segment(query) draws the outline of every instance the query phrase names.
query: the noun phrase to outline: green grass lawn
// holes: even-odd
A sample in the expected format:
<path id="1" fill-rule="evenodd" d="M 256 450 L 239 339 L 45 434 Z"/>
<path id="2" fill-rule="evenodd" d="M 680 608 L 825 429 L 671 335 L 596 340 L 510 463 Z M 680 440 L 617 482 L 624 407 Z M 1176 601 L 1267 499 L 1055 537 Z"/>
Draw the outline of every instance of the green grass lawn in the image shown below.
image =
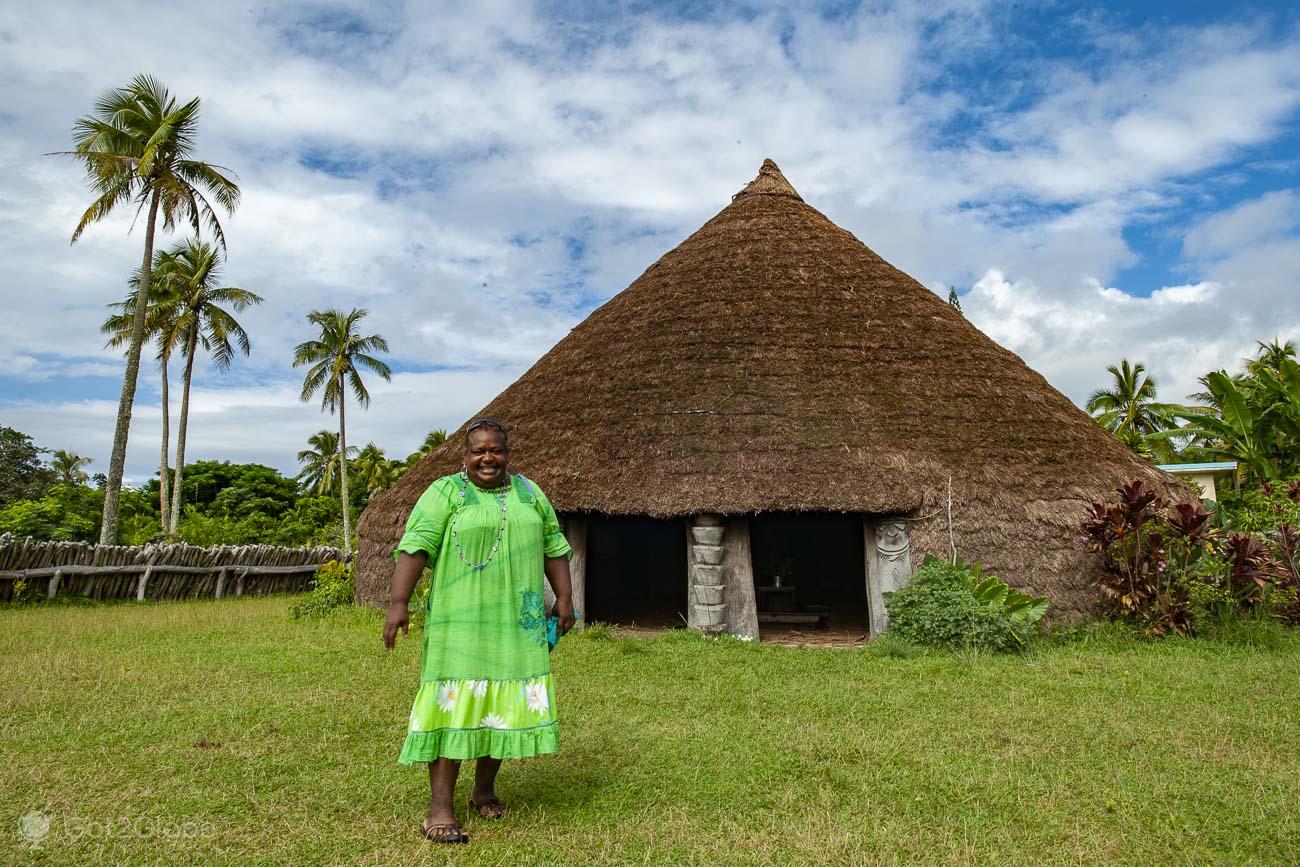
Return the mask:
<path id="1" fill-rule="evenodd" d="M 418 644 L 413 638 L 386 654 L 377 612 L 350 609 L 324 621 L 290 621 L 285 598 L 0 611 L 0 736 L 0 862 L 244 864 L 571 863 L 790 864 L 1295 863 L 1300 860 L 1300 639 L 1266 652 L 1202 641 L 1094 642 L 1044 649 L 1025 657 L 939 656 L 896 660 L 865 651 L 780 648 L 673 633 L 651 638 L 569 637 L 554 655 L 562 733 L 560 754 L 505 765 L 498 789 L 515 811 L 502 823 L 465 818 L 466 774 L 456 803 L 474 839 L 458 849 L 426 843 L 416 833 L 428 797 L 425 769 L 395 763 L 418 674 Z M 34 849 L 24 841 L 19 818 L 33 810 L 49 818 L 48 832 Z"/>

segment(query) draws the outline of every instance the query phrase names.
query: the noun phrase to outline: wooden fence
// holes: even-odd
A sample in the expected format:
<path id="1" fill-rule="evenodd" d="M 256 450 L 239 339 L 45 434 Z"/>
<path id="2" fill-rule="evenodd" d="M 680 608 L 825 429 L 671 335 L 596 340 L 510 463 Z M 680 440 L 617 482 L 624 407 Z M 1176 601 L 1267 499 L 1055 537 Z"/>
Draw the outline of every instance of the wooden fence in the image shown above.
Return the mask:
<path id="1" fill-rule="evenodd" d="M 40 586 L 50 599 L 59 594 L 78 595 L 95 600 L 128 599 L 165 600 L 297 592 L 308 589 L 317 567 L 330 560 L 345 560 L 342 550 L 328 547 L 286 548 L 263 545 L 200 547 L 183 544 L 153 544 L 142 546 L 111 546 L 77 542 L 41 542 L 0 534 L 0 602 L 13 600 L 19 580 L 28 587 Z"/>

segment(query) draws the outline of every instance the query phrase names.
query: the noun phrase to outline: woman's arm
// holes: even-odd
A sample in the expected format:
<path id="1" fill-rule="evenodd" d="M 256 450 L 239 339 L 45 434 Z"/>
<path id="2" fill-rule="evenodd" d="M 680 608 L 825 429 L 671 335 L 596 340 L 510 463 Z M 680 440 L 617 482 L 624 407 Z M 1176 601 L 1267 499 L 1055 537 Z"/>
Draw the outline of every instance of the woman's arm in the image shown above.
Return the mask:
<path id="1" fill-rule="evenodd" d="M 385 647 L 391 650 L 395 646 L 398 629 L 405 635 L 409 634 L 409 621 L 408 608 L 410 597 L 424 570 L 427 560 L 427 554 L 422 551 L 412 553 L 403 551 L 398 558 L 391 586 L 389 607 L 384 627 L 383 636 Z M 565 574 L 567 587 L 567 566 L 566 562 Z"/>
<path id="2" fill-rule="evenodd" d="M 556 601 L 552 613 L 560 618 L 560 631 L 567 631 L 573 628 L 575 621 L 570 572 L 568 558 L 563 557 L 546 558 L 544 562 L 544 572 L 556 597 Z"/>

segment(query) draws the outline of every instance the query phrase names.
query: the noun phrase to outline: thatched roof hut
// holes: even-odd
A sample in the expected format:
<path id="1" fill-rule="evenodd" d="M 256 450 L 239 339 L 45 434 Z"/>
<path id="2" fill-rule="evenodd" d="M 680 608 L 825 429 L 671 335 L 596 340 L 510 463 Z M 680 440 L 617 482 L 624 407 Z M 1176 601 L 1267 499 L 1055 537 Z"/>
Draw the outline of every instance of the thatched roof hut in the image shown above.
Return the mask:
<path id="1" fill-rule="evenodd" d="M 1075 537 L 1084 506 L 1136 477 L 1167 489 L 1169 479 L 1126 449 L 1016 356 L 980 332 L 963 315 L 804 202 L 770 159 L 728 206 L 589 316 L 481 412 L 510 424 L 514 465 L 546 490 L 576 541 L 598 548 L 598 528 L 665 521 L 683 541 L 669 554 L 687 559 L 670 579 L 638 574 L 635 581 L 681 581 L 680 601 L 691 587 L 688 617 L 694 624 L 720 620 L 735 633 L 753 634 L 755 607 L 796 608 L 770 585 L 757 560 L 795 580 L 832 569 L 809 551 L 856 526 L 857 586 L 875 630 L 882 624 L 879 593 L 897 585 L 927 551 L 947 555 L 951 546 L 1015 585 L 1050 597 L 1058 615 L 1090 610 L 1095 563 Z M 431 481 L 461 465 L 460 431 L 368 506 L 361 520 L 358 595 L 371 605 L 385 602 L 392 551 L 414 501 Z M 602 566 L 603 593 L 647 594 L 633 585 L 634 563 Z M 663 547 L 620 537 L 625 558 L 643 559 Z M 720 604 L 717 593 L 697 591 L 718 579 L 726 587 L 720 618 L 695 603 Z M 720 580 L 708 567 L 721 558 Z"/>

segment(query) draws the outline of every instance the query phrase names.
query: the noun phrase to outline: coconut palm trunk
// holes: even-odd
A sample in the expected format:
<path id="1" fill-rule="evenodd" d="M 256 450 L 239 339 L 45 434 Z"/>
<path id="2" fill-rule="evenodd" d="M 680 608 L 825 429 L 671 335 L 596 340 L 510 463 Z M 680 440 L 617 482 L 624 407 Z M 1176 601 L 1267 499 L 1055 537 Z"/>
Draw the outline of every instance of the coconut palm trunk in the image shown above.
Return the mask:
<path id="1" fill-rule="evenodd" d="M 182 503 L 183 475 L 191 385 L 195 355 L 197 351 L 198 335 L 197 328 L 191 328 L 187 343 L 187 358 L 183 379 L 182 402 L 178 426 L 178 436 L 171 509 L 170 513 L 169 538 L 174 539 L 177 535 Z"/>
<path id="2" fill-rule="evenodd" d="M 345 555 L 349 555 L 351 551 L 350 542 L 350 510 L 346 439 L 345 426 L 345 398 L 340 398 L 339 405 L 340 437 L 339 468 L 341 475 L 341 486 L 343 529 L 343 545 Z M 340 395 L 344 394 L 344 375 L 342 371 L 338 374 Z"/>
<path id="3" fill-rule="evenodd" d="M 169 396 L 168 355 L 165 351 L 160 359 L 161 377 L 161 402 L 162 424 L 160 467 L 160 528 L 165 534 L 169 527 L 170 476 L 169 469 L 170 460 L 169 447 L 170 442 L 169 421 Z"/>
<path id="4" fill-rule="evenodd" d="M 145 246 L 136 298 L 131 338 L 120 397 L 102 516 L 100 544 L 115 544 L 117 536 L 117 521 L 127 444 L 145 332 L 153 249 L 160 197 L 160 191 L 156 188 L 151 196 L 146 227 Z"/>

